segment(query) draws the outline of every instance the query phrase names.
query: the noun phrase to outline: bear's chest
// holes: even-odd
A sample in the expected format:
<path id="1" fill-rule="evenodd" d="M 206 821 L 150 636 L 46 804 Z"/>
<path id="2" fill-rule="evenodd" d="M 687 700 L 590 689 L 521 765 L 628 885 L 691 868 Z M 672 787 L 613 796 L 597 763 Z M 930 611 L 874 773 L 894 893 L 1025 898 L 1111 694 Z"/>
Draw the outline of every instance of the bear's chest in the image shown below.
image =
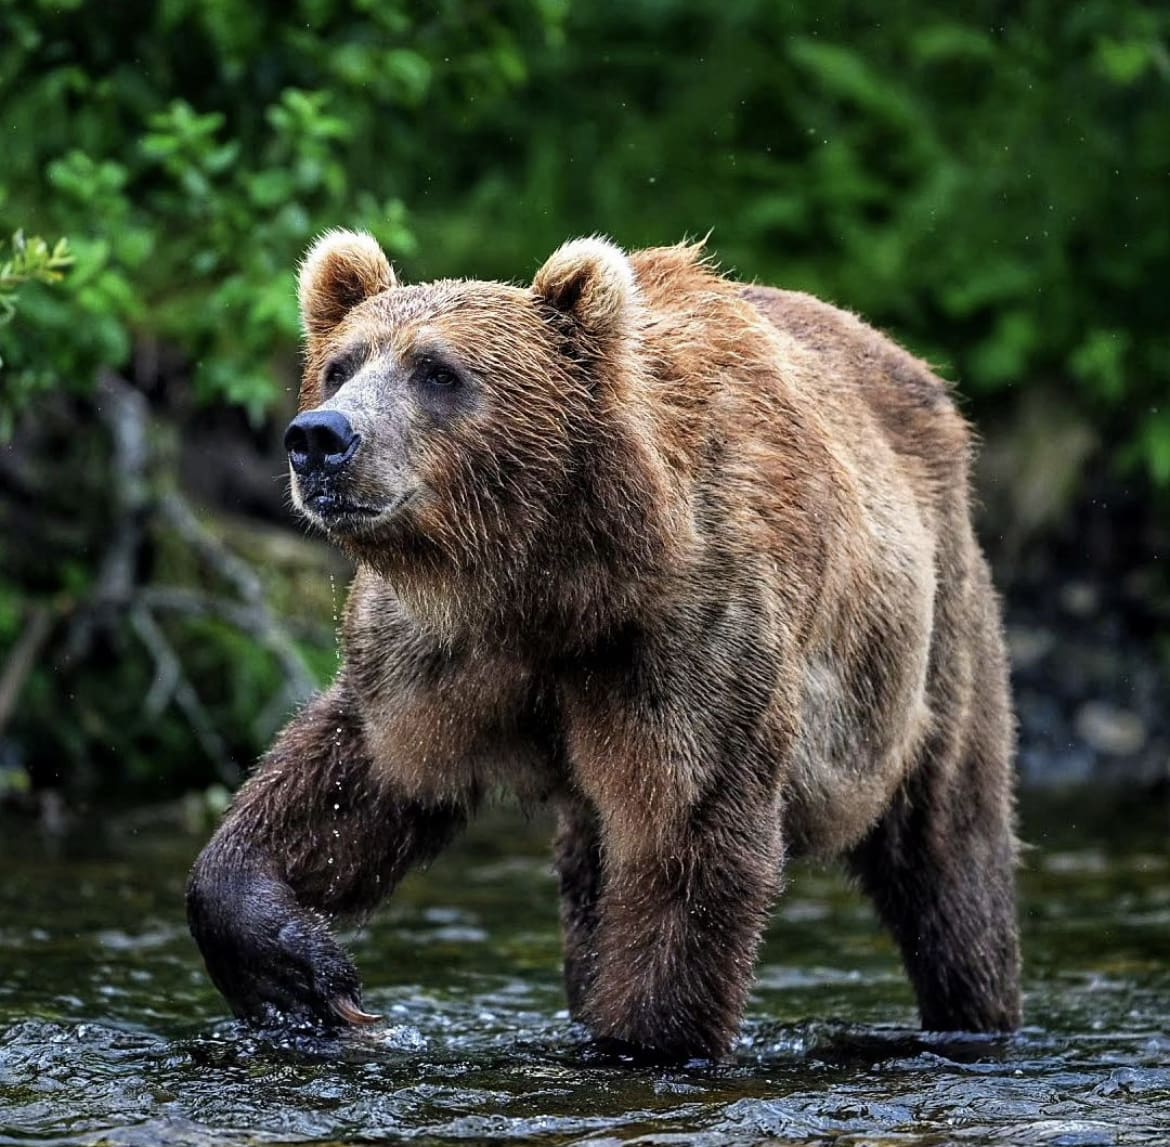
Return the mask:
<path id="1" fill-rule="evenodd" d="M 559 785 L 556 721 L 531 668 L 518 659 L 485 650 L 461 655 L 452 651 L 420 657 L 417 650 L 401 645 L 382 649 L 374 662 L 350 667 L 359 696 L 365 737 L 377 773 L 407 797 L 429 801 L 473 799 L 499 788 L 507 788 L 528 802 L 546 799 Z"/>

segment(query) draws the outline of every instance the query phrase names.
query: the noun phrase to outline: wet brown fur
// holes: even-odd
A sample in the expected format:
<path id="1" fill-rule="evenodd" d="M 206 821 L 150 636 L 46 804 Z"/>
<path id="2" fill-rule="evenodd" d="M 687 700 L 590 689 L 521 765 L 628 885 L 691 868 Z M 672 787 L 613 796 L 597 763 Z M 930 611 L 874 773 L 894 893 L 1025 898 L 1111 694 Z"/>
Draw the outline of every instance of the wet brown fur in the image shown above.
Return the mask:
<path id="1" fill-rule="evenodd" d="M 556 806 L 569 1005 L 595 1034 L 672 1056 L 726 1053 L 742 1018 L 758 943 L 790 856 L 844 859 L 899 942 L 928 1029 L 1008 1030 L 1019 1023 L 1012 783 L 1013 730 L 997 601 L 971 528 L 968 488 L 970 434 L 945 387 L 928 368 L 856 318 L 805 295 L 729 282 L 687 245 L 626 255 L 600 240 L 576 241 L 553 256 L 529 289 L 466 281 L 401 287 L 361 236 L 324 238 L 302 272 L 301 299 L 308 340 L 301 408 L 335 404 L 367 435 L 350 481 L 363 498 L 387 500 L 413 482 L 421 491 L 386 523 L 337 536 L 360 564 L 345 616 L 344 665 L 332 690 L 295 719 L 240 796 L 197 871 L 193 888 L 216 888 L 216 873 L 261 863 L 291 889 L 301 910 L 329 915 L 370 909 L 412 863 L 435 852 L 489 790 L 502 785 Z M 399 396 L 407 364 L 437 353 L 474 382 L 456 413 L 435 418 Z M 360 380 L 330 396 L 321 379 L 344 351 Z"/>

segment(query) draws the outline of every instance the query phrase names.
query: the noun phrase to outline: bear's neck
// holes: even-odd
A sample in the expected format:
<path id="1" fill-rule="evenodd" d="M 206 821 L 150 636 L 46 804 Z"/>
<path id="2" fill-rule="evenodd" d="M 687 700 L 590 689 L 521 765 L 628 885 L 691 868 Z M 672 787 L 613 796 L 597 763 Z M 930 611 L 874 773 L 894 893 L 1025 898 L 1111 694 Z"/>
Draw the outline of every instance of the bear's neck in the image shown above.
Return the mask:
<path id="1" fill-rule="evenodd" d="M 488 547 L 452 551 L 419 537 L 392 554 L 356 555 L 389 584 L 405 610 L 419 626 L 446 644 L 485 643 L 542 656 L 554 656 L 590 648 L 650 614 L 671 582 L 684 573 L 698 549 L 689 498 L 662 461 L 632 435 L 623 441 L 611 435 L 602 448 L 578 459 L 570 480 L 535 512 L 530 504 L 509 508 L 515 523 Z"/>

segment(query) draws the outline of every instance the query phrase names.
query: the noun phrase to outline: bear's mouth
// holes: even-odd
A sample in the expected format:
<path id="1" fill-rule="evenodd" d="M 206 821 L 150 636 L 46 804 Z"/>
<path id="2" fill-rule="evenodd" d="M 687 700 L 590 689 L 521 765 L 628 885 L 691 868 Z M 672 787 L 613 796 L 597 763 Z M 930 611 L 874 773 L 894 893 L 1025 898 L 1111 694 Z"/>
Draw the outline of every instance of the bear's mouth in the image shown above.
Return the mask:
<path id="1" fill-rule="evenodd" d="M 415 491 L 410 491 L 393 499 L 387 504 L 380 506 L 372 506 L 352 501 L 334 492 L 318 491 L 303 499 L 304 509 L 330 532 L 345 532 L 391 518 L 413 498 Z"/>
<path id="2" fill-rule="evenodd" d="M 382 511 L 378 508 L 366 506 L 352 502 L 336 494 L 325 492 L 320 492 L 309 496 L 305 500 L 306 507 L 319 517 L 326 520 L 338 516 L 349 515 L 369 517 L 376 516 Z"/>

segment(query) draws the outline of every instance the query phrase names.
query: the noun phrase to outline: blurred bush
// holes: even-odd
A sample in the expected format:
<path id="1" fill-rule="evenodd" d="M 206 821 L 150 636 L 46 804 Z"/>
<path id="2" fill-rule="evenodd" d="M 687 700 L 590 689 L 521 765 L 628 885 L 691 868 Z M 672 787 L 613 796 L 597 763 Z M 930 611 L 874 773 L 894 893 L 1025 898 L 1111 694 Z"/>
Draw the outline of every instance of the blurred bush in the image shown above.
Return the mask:
<path id="1" fill-rule="evenodd" d="M 521 276 L 566 235 L 600 229 L 633 246 L 712 231 L 712 247 L 743 275 L 813 289 L 894 329 L 977 396 L 1043 385 L 1112 432 L 1121 464 L 1141 464 L 1158 483 L 1170 485 L 1170 329 L 1159 284 L 1170 276 L 1170 214 L 1165 210 L 1170 149 L 1170 8 L 1134 0 L 982 2 L 951 10 L 920 2 L 888 6 L 877 19 L 858 3 L 682 0 L 452 2 L 169 0 L 118 5 L 1 0 L 0 95 L 7 112 L 0 209 L 10 224 L 72 237 L 77 262 L 69 295 L 31 295 L 20 339 L 9 343 L 6 402 L 55 376 L 85 387 L 98 367 L 124 364 L 142 333 L 174 342 L 195 365 L 194 384 L 202 397 L 242 404 L 258 419 L 274 395 L 273 357 L 297 338 L 291 269 L 312 234 L 330 224 L 369 228 L 411 273 Z"/>
<path id="2" fill-rule="evenodd" d="M 427 272 L 466 269 L 512 275 L 568 234 L 593 229 L 614 231 L 628 243 L 667 242 L 712 228 L 712 248 L 743 276 L 807 289 L 857 310 L 914 345 L 986 409 L 1002 407 L 1021 388 L 1048 388 L 1055 402 L 1092 420 L 1115 449 L 1112 461 L 1170 487 L 1170 324 L 1162 284 L 1170 275 L 1170 6 L 1127 0 L 980 2 L 955 7 L 914 1 L 875 8 L 843 0 L 778 5 L 767 0 L 574 4 L 561 51 L 542 57 L 527 96 L 469 135 L 454 174 L 426 199 L 411 194 L 422 265 Z M 455 183 L 470 191 L 452 210 Z"/>
<path id="3" fill-rule="evenodd" d="M 411 279 L 454 274 L 522 279 L 566 236 L 601 231 L 632 247 L 711 232 L 711 249 L 741 276 L 816 291 L 891 330 L 959 382 L 981 418 L 1011 409 L 1023 391 L 1093 429 L 1114 467 L 1154 489 L 1170 490 L 1170 333 L 1163 284 L 1170 280 L 1170 7 L 1133 0 L 994 0 L 949 8 L 912 0 L 881 9 L 840 0 L 776 5 L 772 0 L 515 0 L 420 3 L 403 0 L 131 0 L 113 7 L 73 0 L 0 0 L 0 103 L 5 107 L 0 231 L 69 237 L 74 263 L 63 285 L 24 284 L 15 321 L 0 327 L 0 430 L 46 391 L 91 395 L 100 372 L 126 373 L 140 348 L 165 346 L 202 402 L 238 406 L 258 425 L 292 379 L 296 334 L 293 268 L 314 233 L 335 225 L 370 229 Z M 101 480 L 76 489 L 99 506 L 35 574 L 0 560 L 0 646 L 17 641 L 46 594 L 81 600 L 99 577 Z M 171 637 L 208 670 L 210 714 L 227 727 L 236 757 L 261 745 L 242 714 L 272 690 L 273 665 L 245 666 L 221 698 L 223 665 L 247 660 L 247 646 L 207 619 Z M 74 685 L 133 699 L 152 689 L 152 663 L 128 660 L 119 676 Z M 118 739 L 129 718 L 105 695 L 89 703 L 85 744 Z M 52 421 L 37 434 L 81 469 L 107 464 L 108 448 L 74 442 Z M 28 688 L 41 727 L 62 704 L 62 683 L 46 669 Z M 160 752 L 182 757 L 184 733 L 152 726 Z M 85 748 L 50 737 L 35 752 L 71 759 Z M 144 756 L 130 771 L 168 768 Z"/>
<path id="4" fill-rule="evenodd" d="M 407 255 L 415 248 L 402 191 L 448 158 L 432 147 L 431 124 L 474 123 L 478 108 L 508 96 L 526 78 L 526 56 L 557 29 L 557 3 L 519 0 L 496 4 L 222 0 L 131 0 L 116 7 L 54 0 L 0 0 L 0 99 L 5 109 L 5 161 L 0 171 L 0 218 L 71 237 L 76 261 L 68 294 L 28 293 L 19 339 L 9 337 L 3 402 L 9 407 L 56 379 L 86 389 L 100 367 L 121 368 L 129 359 L 135 338 L 147 335 L 173 343 L 195 364 L 194 385 L 203 399 L 240 404 L 257 420 L 274 398 L 273 356 L 295 345 L 297 327 L 291 270 L 314 233 L 338 223 L 371 230 L 394 257 Z"/>

